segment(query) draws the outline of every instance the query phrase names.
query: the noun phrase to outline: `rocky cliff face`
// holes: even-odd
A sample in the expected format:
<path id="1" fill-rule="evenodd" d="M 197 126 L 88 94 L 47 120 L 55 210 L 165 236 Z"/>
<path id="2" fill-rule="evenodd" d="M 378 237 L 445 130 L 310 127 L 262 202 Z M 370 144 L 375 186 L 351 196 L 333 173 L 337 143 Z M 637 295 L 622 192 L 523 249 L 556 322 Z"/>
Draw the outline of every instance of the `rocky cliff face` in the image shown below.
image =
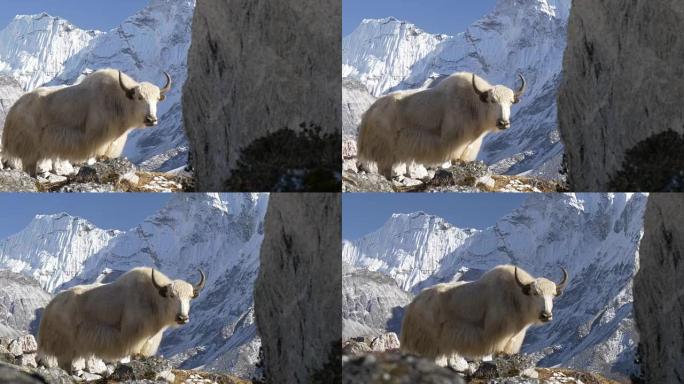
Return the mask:
<path id="1" fill-rule="evenodd" d="M 31 332 L 35 334 L 38 328 L 39 314 L 41 309 L 44 308 L 51 299 L 51 295 L 47 292 L 32 278 L 5 270 L 0 270 L 0 287 L 2 287 L 0 294 L 0 337 L 15 336 Z"/>
<path id="2" fill-rule="evenodd" d="M 339 82 L 341 5 L 339 1 L 297 0 L 278 1 L 226 0 L 206 0 L 198 3 L 193 23 L 193 41 L 188 58 L 189 73 L 183 96 L 185 127 L 192 146 L 193 161 L 200 190 L 339 190 L 339 182 L 334 182 L 340 171 L 340 97 Z M 332 180 L 333 186 L 317 185 L 326 183 L 317 179 Z"/>
<path id="3" fill-rule="evenodd" d="M 681 285 L 684 280 L 684 231 L 681 225 L 681 218 L 684 213 L 684 197 L 678 194 L 652 194 L 645 215 L 645 231 L 640 250 L 640 269 L 635 279 L 634 290 L 634 303 L 637 325 L 640 334 L 639 349 L 644 378 L 646 383 L 670 383 L 681 382 L 684 377 L 684 321 L 684 290 Z"/>
<path id="4" fill-rule="evenodd" d="M 334 382 L 339 376 L 340 365 L 339 356 L 342 330 L 340 313 L 341 303 L 340 289 L 342 272 L 340 259 L 341 201 L 339 194 L 279 194 L 271 196 L 264 229 L 265 235 L 261 251 L 261 265 L 255 289 L 255 306 L 257 323 L 264 354 L 264 369 L 267 379 L 283 384 L 309 382 Z"/>
<path id="5" fill-rule="evenodd" d="M 684 72 L 680 53 L 684 48 L 684 39 L 677 29 L 684 22 L 684 3 L 674 0 L 626 2 L 615 0 L 574 0 L 568 30 L 568 44 L 563 65 L 563 79 L 559 96 L 559 126 L 566 149 L 570 189 L 576 191 L 659 191 L 684 189 L 680 172 L 684 168 L 683 157 L 678 155 L 684 142 L 684 113 L 680 100 L 684 99 Z"/>

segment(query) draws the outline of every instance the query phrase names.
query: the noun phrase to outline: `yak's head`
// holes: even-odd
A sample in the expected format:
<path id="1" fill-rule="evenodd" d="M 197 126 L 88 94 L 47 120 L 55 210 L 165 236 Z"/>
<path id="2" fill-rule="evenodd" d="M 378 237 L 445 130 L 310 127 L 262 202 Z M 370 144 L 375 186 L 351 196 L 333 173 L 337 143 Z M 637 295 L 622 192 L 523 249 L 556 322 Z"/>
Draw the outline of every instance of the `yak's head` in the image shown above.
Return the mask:
<path id="1" fill-rule="evenodd" d="M 518 273 L 518 268 L 515 266 L 515 279 L 522 292 L 533 300 L 535 309 L 538 311 L 538 321 L 544 323 L 551 321 L 553 318 L 553 299 L 561 295 L 567 283 L 568 275 L 567 271 L 561 267 L 563 274 L 563 278 L 561 282 L 557 284 L 550 280 L 545 278 L 537 278 L 531 282 L 527 283 L 521 282 Z"/>
<path id="2" fill-rule="evenodd" d="M 477 86 L 476 77 L 473 73 L 472 78 L 472 86 L 475 92 L 479 97 L 482 102 L 488 104 L 490 115 L 495 122 L 496 128 L 500 130 L 505 130 L 511 127 L 510 117 L 511 113 L 511 106 L 518 103 L 525 92 L 526 86 L 525 78 L 519 74 L 520 79 L 522 83 L 518 91 L 514 91 L 506 86 L 501 85 L 497 85 L 489 89 L 484 90 Z"/>
<path id="3" fill-rule="evenodd" d="M 175 317 L 174 320 L 177 324 L 182 325 L 189 322 L 189 314 L 190 300 L 196 298 L 204 287 L 205 283 L 205 274 L 199 269 L 200 277 L 200 281 L 195 285 L 182 280 L 175 280 L 165 285 L 160 284 L 155 277 L 155 270 L 152 268 L 152 282 L 159 293 L 169 304 L 173 311 Z"/>
<path id="4" fill-rule="evenodd" d="M 127 98 L 131 100 L 134 104 L 134 116 L 139 119 L 139 123 L 149 127 L 157 125 L 158 121 L 157 114 L 157 103 L 165 99 L 165 96 L 171 88 L 171 77 L 167 72 L 163 72 L 166 78 L 166 85 L 161 88 L 153 84 L 146 82 L 139 83 L 134 86 L 127 86 L 124 82 L 121 71 L 119 71 L 119 82 L 120 86 L 125 93 Z"/>

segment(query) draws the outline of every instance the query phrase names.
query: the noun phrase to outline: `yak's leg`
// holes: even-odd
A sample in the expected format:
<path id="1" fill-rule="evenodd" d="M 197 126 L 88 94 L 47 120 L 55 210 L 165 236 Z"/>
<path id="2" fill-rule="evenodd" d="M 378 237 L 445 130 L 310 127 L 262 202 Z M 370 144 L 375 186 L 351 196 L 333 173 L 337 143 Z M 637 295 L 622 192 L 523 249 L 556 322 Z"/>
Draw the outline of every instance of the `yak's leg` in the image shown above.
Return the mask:
<path id="1" fill-rule="evenodd" d="M 445 355 L 439 355 L 435 360 L 435 364 L 442 367 L 447 367 L 448 365 L 448 357 Z"/>
<path id="2" fill-rule="evenodd" d="M 472 162 L 476 160 L 481 148 L 483 141 L 485 135 L 482 135 L 477 139 L 469 144 L 464 150 L 460 158 L 463 162 Z"/>
<path id="3" fill-rule="evenodd" d="M 162 328 L 158 333 L 147 340 L 143 345 L 139 353 L 141 355 L 145 357 L 152 356 L 156 354 L 162 339 L 163 334 L 164 330 Z"/>
<path id="4" fill-rule="evenodd" d="M 109 144 L 106 148 L 103 154 L 106 158 L 112 159 L 120 157 L 126 144 L 127 140 L 128 133 L 124 133 L 124 134 Z"/>
<path id="5" fill-rule="evenodd" d="M 391 163 L 377 163 L 378 171 L 379 174 L 383 176 L 388 180 L 392 180 L 392 173 L 393 175 L 392 168 L 393 168 Z"/>
<path id="6" fill-rule="evenodd" d="M 527 328 L 525 328 L 514 336 L 510 338 L 508 342 L 504 347 L 502 352 L 509 355 L 515 354 L 519 353 L 520 350 L 525 337 Z"/>

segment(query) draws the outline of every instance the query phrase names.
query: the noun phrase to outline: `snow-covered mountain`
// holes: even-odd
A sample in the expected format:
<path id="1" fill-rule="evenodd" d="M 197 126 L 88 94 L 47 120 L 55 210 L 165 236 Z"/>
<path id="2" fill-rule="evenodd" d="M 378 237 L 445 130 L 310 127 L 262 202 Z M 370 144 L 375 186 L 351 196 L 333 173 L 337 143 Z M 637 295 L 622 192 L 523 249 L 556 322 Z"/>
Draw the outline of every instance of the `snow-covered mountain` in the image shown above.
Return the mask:
<path id="1" fill-rule="evenodd" d="M 355 241 L 343 241 L 342 262 L 355 267 L 381 272 L 394 278 L 402 289 L 407 291 L 433 274 L 438 268 L 442 259 L 463 245 L 465 240 L 478 231 L 458 228 L 441 218 L 421 212 L 411 214 L 395 214 L 378 230 Z"/>
<path id="2" fill-rule="evenodd" d="M 434 284 L 458 279 L 473 280 L 496 265 L 509 263 L 519 265 L 534 275 L 543 275 L 559 281 L 561 275 L 559 266 L 565 266 L 572 277 L 569 286 L 554 306 L 554 323 L 534 328 L 528 334 L 523 349 L 527 352 L 542 351 L 551 346 L 554 350 L 540 363 L 545 366 L 557 365 L 600 372 L 616 378 L 624 378 L 637 371 L 634 362 L 638 337 L 632 315 L 632 279 L 638 268 L 638 247 L 643 231 L 643 215 L 648 196 L 640 194 L 536 194 L 530 196 L 522 206 L 499 220 L 494 226 L 458 240 L 459 244 L 452 252 L 446 253 L 442 250 L 426 251 L 423 239 L 431 237 L 436 244 L 445 243 L 452 234 L 428 225 L 418 230 L 414 224 L 416 217 L 426 216 L 421 222 L 444 220 L 424 214 L 395 215 L 379 230 L 361 239 L 343 244 L 344 259 L 355 267 L 386 273 L 408 292 L 414 293 Z M 411 270 L 398 268 L 404 264 L 413 266 L 413 271 L 433 271 L 407 283 L 406 275 L 413 275 Z"/>
<path id="3" fill-rule="evenodd" d="M 89 240 L 91 245 L 97 242 L 99 229 L 81 219 L 66 215 L 38 216 L 25 230 L 0 243 L 0 268 L 20 272 L 25 275 L 42 277 L 51 273 L 63 277 L 50 282 L 50 291 L 55 292 L 75 285 L 97 281 L 109 282 L 135 266 L 153 266 L 171 277 L 195 282 L 199 279 L 198 269 L 202 269 L 207 275 L 206 287 L 200 296 L 192 302 L 191 323 L 166 332 L 159 352 L 181 367 L 226 371 L 247 377 L 254 373 L 260 342 L 257 336 L 253 312 L 253 287 L 259 267 L 259 252 L 263 234 L 263 222 L 267 207 L 268 194 L 180 194 L 173 197 L 166 206 L 135 227 L 109 238 L 97 252 L 86 252 L 83 245 Z M 54 272 L 54 262 L 48 250 L 62 250 L 63 260 L 58 263 L 66 270 Z"/>
<path id="4" fill-rule="evenodd" d="M 511 174 L 532 173 L 552 178 L 556 177 L 563 150 L 557 131 L 555 98 L 562 66 L 562 57 L 565 46 L 566 29 L 571 0 L 499 0 L 492 11 L 455 36 L 428 33 L 413 24 L 393 18 L 364 20 L 359 27 L 343 39 L 343 60 L 342 77 L 355 79 L 365 84 L 370 94 L 377 97 L 396 90 L 426 87 L 434 80 L 458 71 L 469 71 L 477 73 L 493 83 L 515 87 L 518 73 L 523 73 L 528 82 L 528 91 L 522 102 L 513 108 L 513 128 L 507 132 L 488 135 L 479 158 L 490 164 L 495 164 L 498 171 Z"/>
<path id="5" fill-rule="evenodd" d="M 156 128 L 135 130 L 130 135 L 124 153 L 130 160 L 146 169 L 167 171 L 187 164 L 187 143 L 182 124 L 181 92 L 187 73 L 187 53 L 190 45 L 192 20 L 196 0 L 150 0 L 147 6 L 124 21 L 117 27 L 108 32 L 82 31 L 65 20 L 45 14 L 28 16 L 19 16 L 8 26 L 0 32 L 0 75 L 9 75 L 18 80 L 27 91 L 44 84 L 52 85 L 73 84 L 82 79 L 84 75 L 103 68 L 118 68 L 138 80 L 163 85 L 165 80 L 163 72 L 168 72 L 174 81 L 165 101 L 159 103 L 159 124 Z"/>
<path id="6" fill-rule="evenodd" d="M 10 24 L 0 31 L 0 73 L 11 76 L 18 80 L 24 90 L 31 90 L 48 82 L 64 70 L 65 63 L 68 59 L 89 45 L 90 41 L 103 33 L 99 31 L 79 29 L 68 21 L 61 18 L 42 13 L 35 15 L 17 15 Z"/>
<path id="7" fill-rule="evenodd" d="M 42 288 L 50 292 L 60 285 L 71 280 L 82 272 L 84 262 L 108 245 L 110 241 L 120 235 L 120 231 L 100 229 L 86 220 L 63 213 L 54 215 L 37 215 L 28 226 L 18 233 L 0 241 L 0 268 L 32 277 L 39 282 Z"/>

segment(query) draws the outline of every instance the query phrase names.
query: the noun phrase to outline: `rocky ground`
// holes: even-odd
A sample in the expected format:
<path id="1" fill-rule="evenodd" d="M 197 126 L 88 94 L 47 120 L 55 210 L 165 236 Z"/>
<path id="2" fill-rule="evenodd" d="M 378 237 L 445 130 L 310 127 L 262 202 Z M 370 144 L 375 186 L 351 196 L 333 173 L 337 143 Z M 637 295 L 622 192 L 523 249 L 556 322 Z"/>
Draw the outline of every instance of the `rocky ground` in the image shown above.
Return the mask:
<path id="1" fill-rule="evenodd" d="M 531 177 L 499 175 L 494 173 L 492 169 L 482 162 L 478 161 L 469 163 L 456 163 L 449 168 L 439 169 L 426 169 L 421 166 L 409 168 L 410 177 L 396 176 L 390 181 L 378 174 L 357 169 L 356 159 L 348 159 L 343 161 L 343 192 L 350 192 L 563 192 L 567 191 L 566 185 L 562 182 Z"/>
<path id="2" fill-rule="evenodd" d="M 125 158 L 105 160 L 79 166 L 72 166 L 66 162 L 43 167 L 35 178 L 25 172 L 0 166 L 0 192 L 189 192 L 194 191 L 194 177 L 190 172 L 183 170 L 166 173 L 149 172 L 141 170 Z"/>
<path id="3" fill-rule="evenodd" d="M 524 383 L 537 384 L 559 384 L 564 383 L 587 384 L 616 384 L 618 383 L 594 374 L 559 368 L 540 368 L 535 366 L 542 356 L 526 355 L 500 356 L 486 362 L 469 362 L 462 359 L 451 360 L 449 367 L 438 366 L 433 361 L 399 352 L 399 342 L 396 334 L 389 333 L 373 338 L 355 338 L 343 342 L 343 383 L 394 384 L 414 383 L 429 384 L 520 384 Z"/>
<path id="4" fill-rule="evenodd" d="M 252 382 L 222 373 L 181 370 L 173 369 L 171 362 L 162 358 L 155 357 L 133 360 L 116 364 L 106 364 L 101 360 L 95 358 L 81 359 L 74 362 L 71 374 L 59 368 L 55 367 L 49 362 L 36 362 L 37 344 L 35 338 L 31 335 L 26 335 L 15 339 L 5 338 L 0 338 L 0 383 L 32 384 L 34 383 L 51 384 L 97 383 L 102 384 L 116 383 L 203 384 L 248 384 Z"/>

